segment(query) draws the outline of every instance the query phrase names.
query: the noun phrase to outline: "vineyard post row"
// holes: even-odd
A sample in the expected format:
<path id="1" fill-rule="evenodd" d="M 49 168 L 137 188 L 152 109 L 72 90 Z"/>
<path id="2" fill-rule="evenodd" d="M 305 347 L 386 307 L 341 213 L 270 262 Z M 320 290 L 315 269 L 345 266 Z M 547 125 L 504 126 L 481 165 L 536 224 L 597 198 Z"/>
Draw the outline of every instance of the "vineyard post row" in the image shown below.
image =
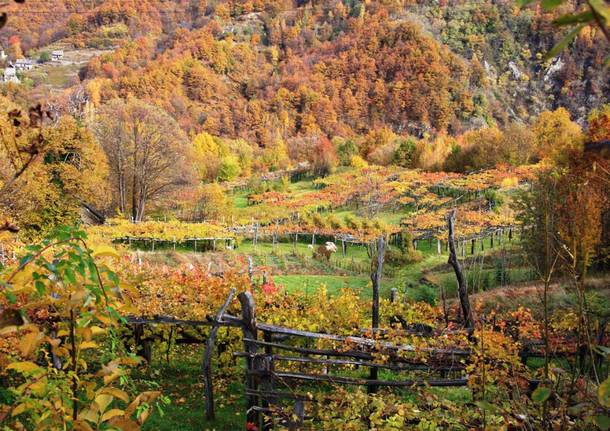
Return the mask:
<path id="1" fill-rule="evenodd" d="M 456 241 L 461 257 L 465 257 L 468 247 L 470 243 L 470 254 L 474 255 L 477 249 L 476 244 L 479 240 L 480 247 L 480 251 L 485 251 L 485 242 L 487 241 L 492 249 L 497 245 L 502 246 L 504 243 L 504 238 L 507 236 L 508 242 L 512 242 L 514 225 L 496 228 L 486 229 L 483 232 L 476 235 L 457 238 Z M 418 246 L 426 239 L 428 242 L 428 249 L 432 249 L 432 243 L 435 238 L 437 254 L 443 254 L 443 249 L 448 252 L 448 243 L 437 237 L 435 233 L 431 232 L 423 234 L 412 240 L 412 243 L 415 250 L 419 250 Z"/>

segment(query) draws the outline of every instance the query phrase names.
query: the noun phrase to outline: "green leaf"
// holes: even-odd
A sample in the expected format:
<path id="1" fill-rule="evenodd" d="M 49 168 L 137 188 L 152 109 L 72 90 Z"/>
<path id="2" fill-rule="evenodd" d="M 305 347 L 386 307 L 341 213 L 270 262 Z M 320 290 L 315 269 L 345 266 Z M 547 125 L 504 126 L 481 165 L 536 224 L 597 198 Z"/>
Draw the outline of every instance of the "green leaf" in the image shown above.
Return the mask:
<path id="1" fill-rule="evenodd" d="M 32 255 L 27 255 L 23 257 L 22 257 L 19 262 L 19 266 L 22 267 L 23 267 L 29 263 L 32 258 Z"/>
<path id="2" fill-rule="evenodd" d="M 74 272 L 71 268 L 66 268 L 65 272 L 64 273 L 64 278 L 71 284 L 76 284 L 76 278 Z"/>
<path id="3" fill-rule="evenodd" d="M 570 407 L 567 409 L 568 413 L 569 414 L 575 416 L 579 415 L 588 408 L 589 408 L 591 404 L 583 402 Z"/>
<path id="4" fill-rule="evenodd" d="M 488 402 L 483 400 L 484 401 L 479 401 L 475 403 L 479 408 L 489 413 L 490 413 L 494 414 L 499 412 L 499 411 L 498 407 Z"/>
<path id="5" fill-rule="evenodd" d="M 8 365 L 5 369 L 11 369 L 22 374 L 28 374 L 36 372 L 40 372 L 44 370 L 34 363 L 29 361 L 25 361 L 21 362 L 15 362 Z"/>
<path id="6" fill-rule="evenodd" d="M 550 397 L 551 393 L 551 389 L 544 387 L 538 387 L 537 389 L 533 391 L 532 396 L 532 400 L 537 403 L 541 404 L 543 403 Z"/>
<path id="7" fill-rule="evenodd" d="M 598 389 L 598 398 L 601 405 L 606 408 L 610 408 L 610 377 L 605 380 L 605 381 L 601 383 Z"/>
<path id="8" fill-rule="evenodd" d="M 45 291 L 45 285 L 42 281 L 38 280 L 36 281 L 35 282 L 35 288 L 39 295 L 43 295 Z"/>
<path id="9" fill-rule="evenodd" d="M 589 0 L 588 3 L 591 8 L 606 21 L 607 26 L 610 22 L 610 6 L 607 5 L 604 0 Z"/>
<path id="10" fill-rule="evenodd" d="M 576 24 L 583 23 L 587 23 L 593 20 L 594 16 L 592 11 L 587 11 L 582 13 L 574 15 L 570 14 L 564 15 L 554 20 L 553 23 L 558 26 L 563 26 Z"/>
<path id="11" fill-rule="evenodd" d="M 9 291 L 5 291 L 5 296 L 11 304 L 15 304 L 17 302 L 17 298 L 14 293 Z"/>
<path id="12" fill-rule="evenodd" d="M 572 30 L 565 36 L 545 55 L 544 60 L 550 59 L 554 57 L 564 49 L 578 34 L 585 25 L 586 24 L 580 24 Z"/>
<path id="13" fill-rule="evenodd" d="M 557 7 L 562 4 L 565 0 L 542 0 L 541 3 L 543 9 L 547 10 L 551 10 Z"/>
<path id="14" fill-rule="evenodd" d="M 599 427 L 601 431 L 608 431 L 610 428 L 610 417 L 609 417 L 605 415 L 597 415 L 593 417 L 593 419 L 594 423 Z"/>

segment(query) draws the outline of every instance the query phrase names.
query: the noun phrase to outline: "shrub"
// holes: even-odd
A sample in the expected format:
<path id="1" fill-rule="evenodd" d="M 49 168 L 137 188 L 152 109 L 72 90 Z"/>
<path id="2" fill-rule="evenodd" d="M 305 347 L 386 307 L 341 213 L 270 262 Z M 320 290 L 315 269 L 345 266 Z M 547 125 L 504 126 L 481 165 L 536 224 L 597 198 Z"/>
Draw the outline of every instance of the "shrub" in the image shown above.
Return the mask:
<path id="1" fill-rule="evenodd" d="M 418 251 L 413 249 L 398 250 L 392 249 L 386 250 L 385 262 L 391 265 L 397 266 L 413 264 L 421 261 L 423 257 L 422 253 Z"/>
<path id="2" fill-rule="evenodd" d="M 412 300 L 416 302 L 424 302 L 431 305 L 436 305 L 437 298 L 437 294 L 435 290 L 431 286 L 426 284 L 427 285 L 421 285 L 414 289 L 407 291 L 407 296 Z"/>
<path id="3" fill-rule="evenodd" d="M 39 63 L 45 63 L 50 61 L 51 60 L 51 56 L 49 52 L 47 51 L 42 51 L 39 56 L 39 60 L 38 58 Z"/>
<path id="4" fill-rule="evenodd" d="M 361 157 L 357 155 L 355 155 L 351 157 L 350 165 L 355 168 L 360 169 L 362 169 L 368 167 L 368 163 Z"/>

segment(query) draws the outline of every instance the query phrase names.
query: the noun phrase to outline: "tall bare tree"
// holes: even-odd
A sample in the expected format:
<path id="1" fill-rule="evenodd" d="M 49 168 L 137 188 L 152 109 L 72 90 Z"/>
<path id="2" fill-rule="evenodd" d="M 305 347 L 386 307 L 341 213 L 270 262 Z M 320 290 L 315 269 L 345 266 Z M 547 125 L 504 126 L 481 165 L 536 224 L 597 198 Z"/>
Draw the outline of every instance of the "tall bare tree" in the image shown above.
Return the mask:
<path id="1" fill-rule="evenodd" d="M 148 203 L 159 200 L 178 187 L 187 185 L 192 177 L 190 169 L 185 161 L 189 150 L 187 137 L 172 117 L 161 109 L 134 98 L 127 100 L 116 99 L 101 107 L 93 121 L 91 126 L 108 157 L 112 173 L 111 180 L 114 184 L 114 202 L 121 213 L 131 213 L 131 217 L 134 222 L 143 221 Z"/>

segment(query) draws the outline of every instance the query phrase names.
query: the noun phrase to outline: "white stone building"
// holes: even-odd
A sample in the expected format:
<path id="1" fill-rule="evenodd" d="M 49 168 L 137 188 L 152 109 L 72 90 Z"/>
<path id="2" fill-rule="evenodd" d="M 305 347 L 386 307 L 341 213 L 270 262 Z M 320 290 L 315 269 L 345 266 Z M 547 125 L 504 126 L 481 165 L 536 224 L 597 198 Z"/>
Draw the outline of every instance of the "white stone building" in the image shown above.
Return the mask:
<path id="1" fill-rule="evenodd" d="M 64 55 L 64 51 L 62 50 L 54 50 L 53 52 L 52 50 L 51 57 L 52 61 L 60 61 L 63 59 Z"/>
<path id="2" fill-rule="evenodd" d="M 2 81 L 6 83 L 19 83 L 20 81 L 17 75 L 17 73 L 16 69 L 12 67 L 5 68 L 2 77 Z"/>
<path id="3" fill-rule="evenodd" d="M 22 71 L 31 70 L 34 66 L 34 62 L 30 59 L 17 59 L 14 65 L 14 68 L 18 71 Z"/>

